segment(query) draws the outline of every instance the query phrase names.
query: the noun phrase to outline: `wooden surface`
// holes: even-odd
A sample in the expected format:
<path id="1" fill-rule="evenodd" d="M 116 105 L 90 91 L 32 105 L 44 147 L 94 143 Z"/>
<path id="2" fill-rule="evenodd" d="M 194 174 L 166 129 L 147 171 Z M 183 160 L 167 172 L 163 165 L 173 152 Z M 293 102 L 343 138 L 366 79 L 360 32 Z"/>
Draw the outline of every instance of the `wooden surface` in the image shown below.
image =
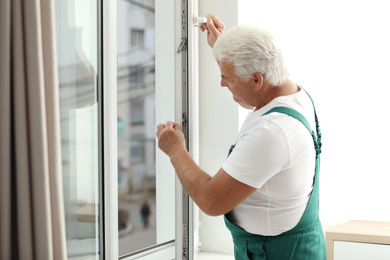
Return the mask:
<path id="1" fill-rule="evenodd" d="M 325 238 L 326 236 L 327 258 L 329 260 L 333 260 L 334 245 L 334 241 L 345 241 L 356 242 L 369 243 L 390 245 L 390 222 L 375 221 L 359 220 L 352 220 L 350 221 L 326 231 Z"/>

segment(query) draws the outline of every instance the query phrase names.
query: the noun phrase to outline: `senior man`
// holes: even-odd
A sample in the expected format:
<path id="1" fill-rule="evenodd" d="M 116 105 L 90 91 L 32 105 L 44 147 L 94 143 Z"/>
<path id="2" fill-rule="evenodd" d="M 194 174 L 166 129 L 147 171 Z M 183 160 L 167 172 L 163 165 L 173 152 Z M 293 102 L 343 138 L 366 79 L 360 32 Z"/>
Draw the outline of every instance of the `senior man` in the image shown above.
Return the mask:
<path id="1" fill-rule="evenodd" d="M 243 259 L 300 260 L 326 260 L 324 236 L 318 215 L 319 203 L 319 157 L 321 150 L 321 136 L 313 101 L 307 92 L 289 79 L 281 52 L 270 33 L 257 27 L 246 25 L 236 26 L 225 32 L 223 23 L 213 15 L 207 15 L 208 21 L 200 27 L 202 31 L 207 31 L 207 39 L 221 72 L 221 86 L 228 88 L 236 102 L 242 106 L 254 110 L 249 113 L 225 162 L 216 174 L 212 177 L 197 166 L 186 149 L 184 137 L 180 124 L 169 122 L 157 126 L 158 145 L 169 157 L 184 188 L 203 212 L 211 216 L 225 215 L 225 222 L 233 237 L 235 258 L 239 260 Z"/>

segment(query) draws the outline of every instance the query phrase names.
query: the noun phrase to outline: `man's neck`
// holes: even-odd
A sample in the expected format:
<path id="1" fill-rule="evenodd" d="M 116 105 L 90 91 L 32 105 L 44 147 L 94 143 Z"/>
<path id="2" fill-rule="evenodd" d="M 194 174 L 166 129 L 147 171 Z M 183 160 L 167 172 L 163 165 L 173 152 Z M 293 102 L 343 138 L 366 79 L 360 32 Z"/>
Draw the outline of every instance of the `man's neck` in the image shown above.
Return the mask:
<path id="1" fill-rule="evenodd" d="M 266 82 L 265 82 L 261 92 L 262 92 L 260 96 L 259 105 L 257 106 L 256 107 L 254 111 L 258 110 L 266 105 L 274 99 L 281 96 L 285 96 L 294 94 L 298 92 L 299 88 L 295 83 L 288 79 L 287 79 L 279 86 L 273 86 Z"/>

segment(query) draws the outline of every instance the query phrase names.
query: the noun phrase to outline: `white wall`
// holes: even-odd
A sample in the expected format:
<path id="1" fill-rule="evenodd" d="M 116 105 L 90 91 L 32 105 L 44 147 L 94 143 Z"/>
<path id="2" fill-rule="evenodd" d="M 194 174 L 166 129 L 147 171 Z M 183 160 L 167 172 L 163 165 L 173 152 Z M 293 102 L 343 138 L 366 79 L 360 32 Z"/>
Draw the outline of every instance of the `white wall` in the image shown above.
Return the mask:
<path id="1" fill-rule="evenodd" d="M 363 1 L 341 0 L 314 1 L 306 0 L 275 0 L 271 1 L 257 0 L 243 0 L 238 2 L 200 0 L 200 15 L 213 12 L 231 27 L 237 18 L 239 23 L 249 23 L 258 25 L 272 32 L 275 36 L 284 54 L 291 78 L 307 89 L 315 100 L 323 136 L 323 148 L 320 185 L 320 216 L 325 230 L 351 219 L 364 219 L 390 221 L 390 210 L 388 199 L 390 195 L 390 172 L 388 164 L 390 160 L 390 138 L 386 138 L 390 127 L 388 100 L 390 84 L 386 77 L 390 72 L 390 21 L 388 1 L 382 0 Z M 211 99 L 226 99 L 228 106 L 229 94 L 224 91 L 215 90 L 219 83 L 219 72 L 217 67 L 213 66 L 211 52 L 204 43 L 205 39 L 200 36 L 200 88 L 207 103 L 200 102 L 204 110 L 212 109 L 212 113 L 201 112 L 201 164 L 206 165 L 206 169 L 217 169 L 223 162 L 222 143 L 228 145 L 232 140 L 231 134 L 226 138 L 218 133 L 226 122 L 221 111 L 221 104 L 213 105 Z M 206 216 L 201 216 L 201 233 L 202 250 L 217 252 L 232 252 L 230 236 L 223 231 L 224 227 L 218 221 Z M 240 122 L 246 111 L 240 110 Z M 210 145 L 213 140 L 219 144 L 215 147 Z M 209 162 L 210 156 L 215 162 Z M 237 119 L 233 117 L 229 123 Z"/>

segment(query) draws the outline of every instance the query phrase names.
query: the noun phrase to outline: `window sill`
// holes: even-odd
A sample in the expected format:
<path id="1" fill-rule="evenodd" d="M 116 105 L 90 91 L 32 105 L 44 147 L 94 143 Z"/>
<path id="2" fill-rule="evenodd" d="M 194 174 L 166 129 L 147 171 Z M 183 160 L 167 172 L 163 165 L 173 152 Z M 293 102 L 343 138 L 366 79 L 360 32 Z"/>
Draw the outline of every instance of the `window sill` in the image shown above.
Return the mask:
<path id="1" fill-rule="evenodd" d="M 234 260 L 234 256 L 229 254 L 214 253 L 206 252 L 199 252 L 197 256 L 196 260 Z"/>

